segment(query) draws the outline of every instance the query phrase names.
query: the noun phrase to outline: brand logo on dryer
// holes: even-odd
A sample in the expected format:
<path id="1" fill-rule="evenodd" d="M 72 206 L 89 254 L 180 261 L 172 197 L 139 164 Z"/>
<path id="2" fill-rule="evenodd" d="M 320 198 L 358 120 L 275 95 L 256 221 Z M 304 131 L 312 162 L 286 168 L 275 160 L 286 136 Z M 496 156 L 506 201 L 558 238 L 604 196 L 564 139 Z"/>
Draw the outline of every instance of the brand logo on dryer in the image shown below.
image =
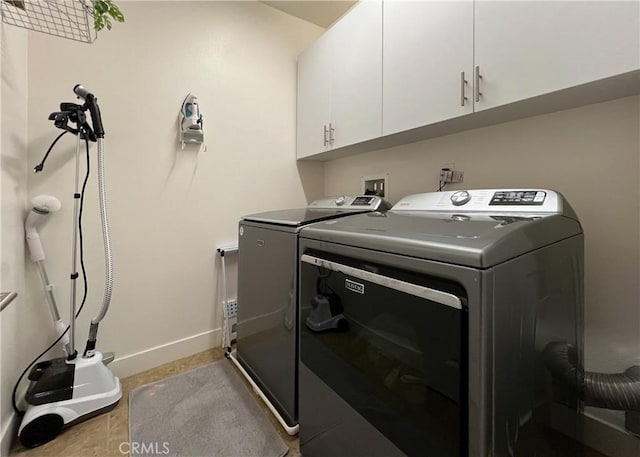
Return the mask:
<path id="1" fill-rule="evenodd" d="M 345 279 L 345 288 L 349 290 L 360 294 L 364 294 L 364 284 L 358 283 L 348 279 Z"/>

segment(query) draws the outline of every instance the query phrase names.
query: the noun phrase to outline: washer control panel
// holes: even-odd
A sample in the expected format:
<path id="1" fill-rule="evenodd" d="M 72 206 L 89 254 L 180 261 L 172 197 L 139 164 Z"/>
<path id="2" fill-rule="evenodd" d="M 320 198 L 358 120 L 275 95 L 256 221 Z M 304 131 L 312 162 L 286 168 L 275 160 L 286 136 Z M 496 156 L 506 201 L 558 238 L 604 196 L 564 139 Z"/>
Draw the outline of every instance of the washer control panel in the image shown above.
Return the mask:
<path id="1" fill-rule="evenodd" d="M 436 192 L 411 195 L 400 200 L 391 210 L 396 211 L 446 211 L 503 213 L 507 212 L 528 213 L 563 213 L 563 198 L 553 190 L 525 188 L 521 189 L 484 189 Z"/>
<path id="2" fill-rule="evenodd" d="M 524 191 L 520 190 L 521 191 L 498 191 L 494 193 L 489 205 L 536 205 L 540 206 L 543 205 L 547 194 L 546 191 L 536 190 L 528 190 Z"/>
<path id="3" fill-rule="evenodd" d="M 466 204 L 471 198 L 471 196 L 468 191 L 458 191 L 453 193 L 450 198 L 451 202 L 454 206 L 460 206 Z"/>

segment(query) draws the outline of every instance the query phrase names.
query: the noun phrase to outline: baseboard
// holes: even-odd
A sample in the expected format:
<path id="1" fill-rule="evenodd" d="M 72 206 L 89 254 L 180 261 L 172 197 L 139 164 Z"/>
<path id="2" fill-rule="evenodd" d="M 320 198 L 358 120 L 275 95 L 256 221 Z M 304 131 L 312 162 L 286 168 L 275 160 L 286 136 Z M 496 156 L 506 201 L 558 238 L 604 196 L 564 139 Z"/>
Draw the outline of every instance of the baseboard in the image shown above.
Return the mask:
<path id="1" fill-rule="evenodd" d="M 640 439 L 619 429 L 588 414 L 583 414 L 583 431 L 584 435 L 583 440 L 586 445 L 599 452 L 609 457 L 636 457 L 640 456 Z"/>
<path id="2" fill-rule="evenodd" d="M 12 412 L 10 417 L 6 425 L 2 430 L 2 434 L 0 437 L 0 456 L 4 457 L 8 456 L 11 448 L 12 441 L 16 435 L 17 421 L 15 412 Z"/>
<path id="3" fill-rule="evenodd" d="M 109 366 L 114 374 L 121 378 L 133 375 L 172 361 L 215 347 L 220 346 L 222 330 L 219 328 L 151 348 L 135 353 L 116 358 Z"/>

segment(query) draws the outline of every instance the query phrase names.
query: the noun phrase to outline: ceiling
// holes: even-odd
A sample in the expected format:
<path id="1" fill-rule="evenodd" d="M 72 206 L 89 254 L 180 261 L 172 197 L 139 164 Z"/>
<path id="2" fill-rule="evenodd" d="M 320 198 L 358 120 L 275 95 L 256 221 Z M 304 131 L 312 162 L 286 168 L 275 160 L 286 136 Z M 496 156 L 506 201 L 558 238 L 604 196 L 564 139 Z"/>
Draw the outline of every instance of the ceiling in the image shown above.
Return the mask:
<path id="1" fill-rule="evenodd" d="M 354 5 L 358 1 L 342 0 L 287 0 L 283 1 L 261 1 L 272 7 L 322 27 L 327 28 L 335 22 Z"/>

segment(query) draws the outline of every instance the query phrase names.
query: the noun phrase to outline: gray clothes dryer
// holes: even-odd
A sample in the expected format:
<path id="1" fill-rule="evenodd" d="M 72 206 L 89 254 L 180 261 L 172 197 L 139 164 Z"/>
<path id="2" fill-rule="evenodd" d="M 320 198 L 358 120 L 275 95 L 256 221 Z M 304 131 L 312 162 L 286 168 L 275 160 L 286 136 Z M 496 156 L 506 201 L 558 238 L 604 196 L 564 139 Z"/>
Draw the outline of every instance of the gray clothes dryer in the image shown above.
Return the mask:
<path id="1" fill-rule="evenodd" d="M 341 196 L 314 201 L 306 208 L 274 211 L 244 216 L 239 225 L 238 292 L 238 311 L 237 338 L 235 358 L 277 411 L 288 427 L 297 426 L 297 384 L 298 334 L 297 281 L 298 235 L 301 228 L 313 222 L 332 220 L 359 213 L 389 209 L 390 205 L 378 196 Z"/>
<path id="2" fill-rule="evenodd" d="M 560 193 L 544 189 L 505 189 L 429 193 L 405 197 L 386 213 L 371 213 L 309 225 L 300 231 L 300 324 L 299 414 L 301 451 L 304 456 L 389 456 L 412 455 L 445 457 L 532 456 L 558 455 L 557 443 L 565 436 L 576 436 L 581 405 L 578 369 L 555 380 L 545 366 L 545 349 L 554 344 L 564 344 L 575 366 L 582 367 L 583 231 L 574 211 Z M 317 330 L 329 303 L 339 314 L 341 329 Z"/>

